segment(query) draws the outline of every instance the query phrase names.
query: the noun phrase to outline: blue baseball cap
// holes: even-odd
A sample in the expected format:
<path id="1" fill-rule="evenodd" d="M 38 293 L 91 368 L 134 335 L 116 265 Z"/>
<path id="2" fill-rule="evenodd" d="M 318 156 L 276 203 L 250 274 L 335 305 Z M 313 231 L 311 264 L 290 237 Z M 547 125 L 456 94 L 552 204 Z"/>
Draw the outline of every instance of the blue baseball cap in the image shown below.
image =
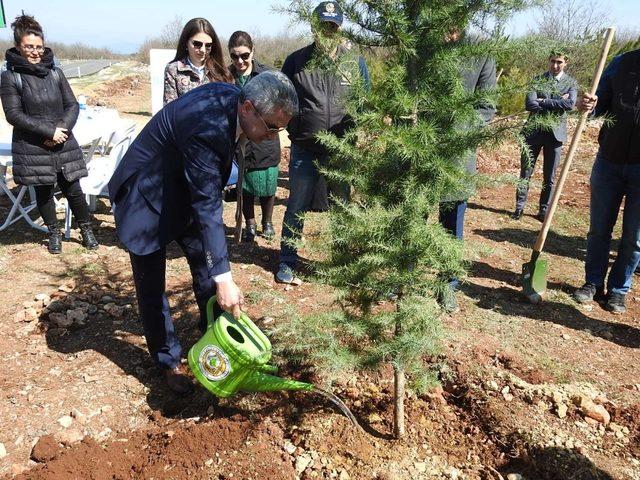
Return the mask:
<path id="1" fill-rule="evenodd" d="M 338 3 L 333 1 L 326 1 L 320 3 L 314 10 L 314 15 L 322 21 L 331 22 L 341 26 L 343 22 L 343 14 L 341 9 Z"/>

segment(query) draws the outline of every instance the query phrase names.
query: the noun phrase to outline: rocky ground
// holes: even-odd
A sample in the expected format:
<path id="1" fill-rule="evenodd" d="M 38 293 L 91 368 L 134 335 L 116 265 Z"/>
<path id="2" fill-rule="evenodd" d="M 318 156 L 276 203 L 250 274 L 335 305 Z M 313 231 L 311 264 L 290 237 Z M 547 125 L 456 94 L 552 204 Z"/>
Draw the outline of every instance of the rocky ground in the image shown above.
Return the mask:
<path id="1" fill-rule="evenodd" d="M 507 216 L 513 206 L 514 186 L 495 181 L 518 171 L 516 147 L 508 145 L 480 155 L 480 170 L 486 174 L 485 185 L 471 201 L 465 230 L 470 270 L 460 296 L 460 311 L 442 318 L 448 332 L 441 355 L 433 360 L 439 370 L 441 386 L 422 396 L 409 395 L 407 403 L 408 428 L 406 439 L 392 440 L 392 371 L 382 370 L 347 377 L 326 387 L 341 397 L 354 413 L 365 430 L 360 432 L 321 397 L 300 393 L 272 393 L 217 400 L 201 388 L 188 398 L 175 398 L 165 389 L 145 350 L 127 255 L 117 241 L 108 202 L 101 200 L 95 218 L 101 247 L 93 253 L 81 248 L 77 230 L 59 257 L 48 256 L 41 234 L 20 224 L 0 234 L 0 344 L 5 361 L 0 373 L 0 477 L 28 479 L 189 479 L 439 479 L 597 479 L 640 480 L 640 295 L 634 287 L 625 316 L 613 316 L 596 304 L 578 306 L 569 295 L 581 283 L 586 231 L 588 227 L 589 171 L 596 146 L 597 125 L 590 126 L 574 166 L 545 251 L 550 263 L 550 289 L 542 305 L 528 305 L 519 298 L 520 265 L 527 260 L 540 223 L 528 215 L 518 223 Z M 248 314 L 266 329 L 290 314 L 308 315 L 331 308 L 331 292 L 311 280 L 292 288 L 273 283 L 279 242 L 259 238 L 256 244 L 230 245 L 233 272 L 248 301 Z M 144 124 L 149 118 L 148 82 L 141 67 L 130 66 L 102 74 L 110 78 L 74 85 L 75 92 L 89 94 L 89 102 L 103 103 Z M 178 333 L 185 348 L 197 340 L 197 309 L 191 292 L 188 266 L 177 249 L 171 248 L 167 268 L 167 287 Z M 322 373 L 288 363 L 286 358 L 276 358 L 283 376 L 323 382 Z M 287 154 L 285 149 L 275 220 L 280 225 L 287 196 Z M 310 238 L 323 226 L 323 214 L 311 216 L 306 233 Z M 226 225 L 233 225 L 233 203 L 225 211 Z M 6 214 L 6 199 L 0 197 L 0 214 Z"/>

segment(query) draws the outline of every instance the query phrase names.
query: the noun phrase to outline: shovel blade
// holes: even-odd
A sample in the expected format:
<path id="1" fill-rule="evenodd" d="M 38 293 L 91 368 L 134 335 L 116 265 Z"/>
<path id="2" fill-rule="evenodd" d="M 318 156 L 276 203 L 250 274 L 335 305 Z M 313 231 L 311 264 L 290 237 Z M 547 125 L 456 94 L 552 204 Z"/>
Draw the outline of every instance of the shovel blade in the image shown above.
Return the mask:
<path id="1" fill-rule="evenodd" d="M 546 260 L 539 257 L 522 265 L 522 275 L 523 295 L 532 303 L 538 303 L 542 300 L 542 296 L 546 290 L 547 284 L 548 264 Z"/>

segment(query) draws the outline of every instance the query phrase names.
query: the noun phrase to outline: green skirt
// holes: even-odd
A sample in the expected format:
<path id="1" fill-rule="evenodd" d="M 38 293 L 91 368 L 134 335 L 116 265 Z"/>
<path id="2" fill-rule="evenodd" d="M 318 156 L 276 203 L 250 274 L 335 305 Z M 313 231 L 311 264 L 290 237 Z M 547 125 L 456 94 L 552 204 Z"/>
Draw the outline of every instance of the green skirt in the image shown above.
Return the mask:
<path id="1" fill-rule="evenodd" d="M 272 167 L 253 169 L 246 169 L 243 180 L 243 192 L 247 194 L 259 197 L 268 197 L 276 194 L 277 184 L 279 171 L 278 166 L 272 166 Z"/>

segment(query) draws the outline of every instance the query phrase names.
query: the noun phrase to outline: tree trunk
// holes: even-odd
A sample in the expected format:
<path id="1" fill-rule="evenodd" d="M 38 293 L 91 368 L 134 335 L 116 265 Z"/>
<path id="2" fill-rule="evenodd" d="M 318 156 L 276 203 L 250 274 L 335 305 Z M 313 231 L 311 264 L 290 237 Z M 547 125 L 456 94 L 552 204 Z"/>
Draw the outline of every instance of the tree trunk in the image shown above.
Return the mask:
<path id="1" fill-rule="evenodd" d="M 405 377 L 404 370 L 398 366 L 394 366 L 394 394 L 395 398 L 394 419 L 394 434 L 396 438 L 400 438 L 404 435 L 405 431 L 404 405 L 405 389 Z"/>

